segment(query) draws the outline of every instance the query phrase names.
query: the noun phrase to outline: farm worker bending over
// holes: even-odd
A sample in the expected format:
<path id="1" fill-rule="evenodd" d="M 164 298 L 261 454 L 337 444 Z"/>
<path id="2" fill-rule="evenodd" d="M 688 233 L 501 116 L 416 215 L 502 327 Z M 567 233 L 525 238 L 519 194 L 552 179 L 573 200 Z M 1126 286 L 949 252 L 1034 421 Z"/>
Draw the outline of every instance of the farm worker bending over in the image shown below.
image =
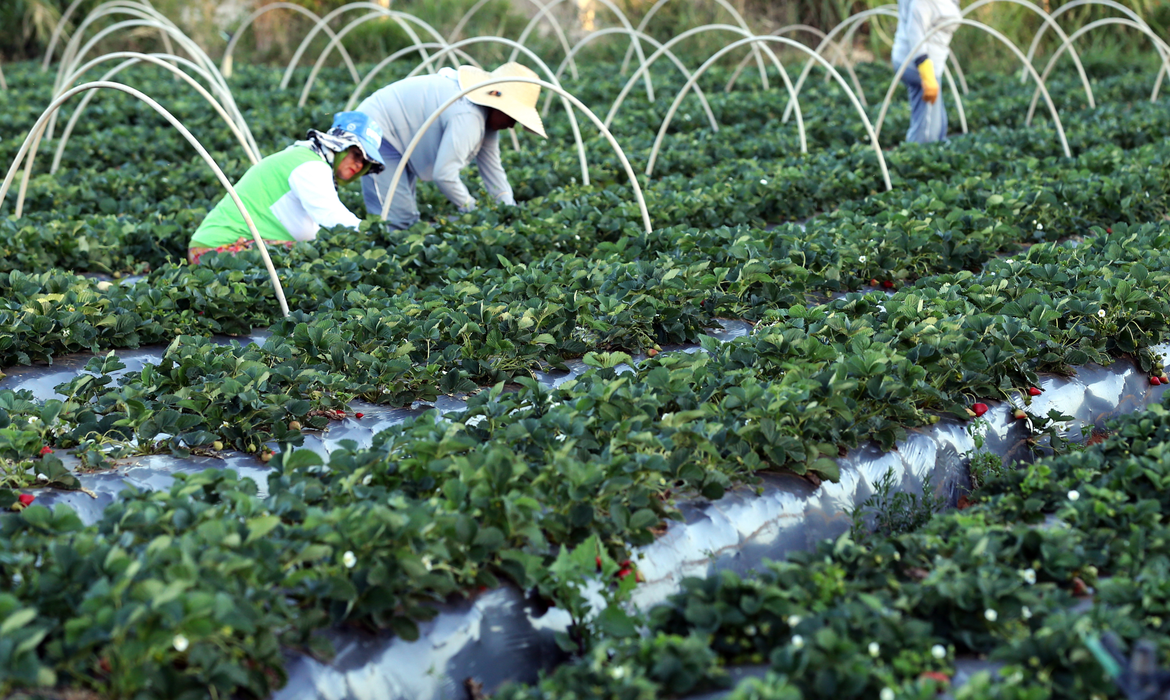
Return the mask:
<path id="1" fill-rule="evenodd" d="M 518 124 L 547 139 L 536 107 L 541 86 L 529 83 L 499 83 L 471 92 L 443 112 L 425 133 L 411 155 L 394 193 L 386 221 L 395 228 L 408 228 L 421 218 L 416 203 L 416 180 L 433 181 L 444 195 L 462 212 L 473 210 L 476 202 L 460 178 L 460 172 L 475 157 L 483 181 L 489 193 L 500 203 L 515 205 L 513 193 L 501 163 L 498 132 Z M 464 89 L 493 78 L 508 77 L 537 78 L 536 73 L 512 61 L 489 73 L 475 67 L 444 68 L 436 75 L 407 78 L 382 88 L 364 100 L 357 109 L 372 116 L 383 132 L 380 154 L 387 166 L 380 174 L 370 173 L 362 179 L 363 195 L 368 212 L 380 215 L 395 172 L 404 152 L 428 118 L 446 102 Z"/>
<path id="2" fill-rule="evenodd" d="M 897 70 L 913 50 L 917 50 L 902 78 L 908 89 L 911 106 L 911 121 L 906 140 L 919 143 L 927 143 L 945 139 L 947 131 L 947 118 L 944 102 L 939 86 L 949 49 L 949 44 L 958 24 L 943 28 L 931 35 L 924 46 L 917 47 L 931 29 L 949 20 L 962 18 L 957 0 L 898 0 L 898 21 L 892 52 L 892 63 Z"/>
<path id="3" fill-rule="evenodd" d="M 340 202 L 335 183 L 348 184 L 367 172 L 379 172 L 386 166 L 377 148 L 383 136 L 377 124 L 362 112 L 340 112 L 327 133 L 309 129 L 305 140 L 296 142 L 281 152 L 268 156 L 250 168 L 235 185 L 236 191 L 266 244 L 291 246 L 294 242 L 313 240 L 321 227 L 345 226 L 356 229 L 360 220 Z M 226 194 L 204 219 L 191 240 L 188 255 L 189 263 L 197 264 L 201 255 L 210 251 L 235 252 L 251 247 L 254 239 L 234 201 Z"/>

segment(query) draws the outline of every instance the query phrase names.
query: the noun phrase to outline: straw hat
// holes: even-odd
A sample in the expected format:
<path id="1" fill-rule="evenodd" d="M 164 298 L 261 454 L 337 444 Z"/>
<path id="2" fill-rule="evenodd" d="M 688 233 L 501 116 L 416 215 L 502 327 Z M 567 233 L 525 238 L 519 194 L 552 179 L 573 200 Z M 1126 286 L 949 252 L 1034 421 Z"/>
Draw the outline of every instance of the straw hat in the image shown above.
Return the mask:
<path id="1" fill-rule="evenodd" d="M 499 83 L 475 90 L 466 95 L 467 99 L 480 106 L 494 108 L 514 119 L 521 125 L 544 138 L 548 138 L 536 107 L 541 89 L 537 84 L 516 82 L 518 83 Z M 490 72 L 471 66 L 460 66 L 458 70 L 459 85 L 462 90 L 492 79 L 508 77 L 539 78 L 535 72 L 519 63 L 509 62 Z"/>

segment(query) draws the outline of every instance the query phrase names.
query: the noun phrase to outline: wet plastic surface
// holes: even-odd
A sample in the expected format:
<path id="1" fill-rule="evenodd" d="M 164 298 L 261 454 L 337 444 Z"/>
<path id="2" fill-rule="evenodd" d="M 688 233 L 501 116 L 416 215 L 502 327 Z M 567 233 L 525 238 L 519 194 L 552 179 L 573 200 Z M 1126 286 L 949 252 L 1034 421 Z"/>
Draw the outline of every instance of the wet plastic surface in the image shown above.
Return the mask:
<path id="1" fill-rule="evenodd" d="M 871 444 L 852 451 L 840 460 L 841 481 L 815 485 L 793 475 L 765 475 L 761 493 L 748 487 L 732 490 L 717 502 L 695 501 L 682 504 L 685 522 L 671 523 L 666 533 L 639 553 L 639 567 L 648 580 L 635 591 L 636 605 L 653 606 L 675 591 L 684 576 L 709 576 L 724 568 L 747 573 L 767 559 L 778 559 L 849 529 L 849 510 L 869 497 L 881 476 L 891 469 L 900 489 L 920 493 L 928 479 L 934 492 L 953 505 L 969 483 L 963 454 L 975 448 L 966 424 L 945 420 L 928 429 L 916 430 L 887 454 Z M 341 629 L 327 632 L 339 654 L 329 665 L 298 654 L 289 657 L 289 682 L 275 697 L 281 700 L 392 698 L 419 700 L 466 698 L 465 680 L 474 678 L 489 692 L 505 680 L 534 681 L 538 673 L 563 659 L 553 637 L 569 623 L 563 610 L 534 610 L 517 590 L 505 587 L 463 602 L 443 606 L 435 619 L 422 625 L 420 639 L 410 643 L 387 633 L 374 636 Z M 1072 417 L 1063 431 L 1077 440 L 1082 425 L 1102 426 L 1109 418 L 1160 401 L 1165 387 L 1151 387 L 1145 374 L 1130 362 L 1120 361 L 1108 368 L 1086 366 L 1073 378 L 1044 377 L 1041 396 L 1033 398 L 1028 413 L 1043 417 L 1052 407 Z M 268 469 L 252 457 L 233 455 L 224 460 L 202 457 L 181 460 L 168 456 L 151 456 L 114 471 L 81 475 L 82 485 L 98 494 L 97 500 L 76 492 L 36 490 L 41 504 L 69 503 L 90 523 L 128 486 L 147 489 L 167 488 L 176 472 L 228 467 L 254 479 L 263 491 Z M 328 453 L 344 439 L 368 446 L 375 433 L 430 408 L 390 409 L 368 404 L 353 404 L 365 416 L 337 422 L 325 433 L 306 436 L 305 446 Z M 1012 409 L 1024 405 L 1022 396 L 1010 402 L 989 402 L 986 449 L 1011 461 L 1032 459 L 1026 424 L 1012 418 Z M 14 368 L 0 388 L 29 388 L 40 398 L 52 398 L 52 387 L 71 379 L 85 364 L 84 358 L 67 358 L 49 368 Z M 161 356 L 160 348 L 119 353 L 129 371 Z M 540 374 L 540 381 L 556 385 L 585 371 L 581 362 L 571 362 L 569 373 Z M 722 338 L 746 334 L 751 327 L 741 322 L 728 322 Z M 435 405 L 442 411 L 461 411 L 464 402 L 446 396 Z"/>

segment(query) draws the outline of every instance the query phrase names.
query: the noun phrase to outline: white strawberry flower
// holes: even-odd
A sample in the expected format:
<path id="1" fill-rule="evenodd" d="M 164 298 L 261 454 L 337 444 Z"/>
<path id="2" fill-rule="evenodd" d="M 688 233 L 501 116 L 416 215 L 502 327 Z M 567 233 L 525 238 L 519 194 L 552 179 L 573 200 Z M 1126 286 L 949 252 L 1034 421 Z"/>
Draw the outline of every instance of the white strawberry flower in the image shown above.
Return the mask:
<path id="1" fill-rule="evenodd" d="M 373 474 L 368 474 L 363 477 L 362 482 L 362 486 L 369 486 L 372 482 L 373 478 Z"/>
<path id="2" fill-rule="evenodd" d="M 798 615 L 790 615 L 787 619 L 787 623 L 790 628 L 794 628 L 800 624 L 802 618 Z"/>
<path id="3" fill-rule="evenodd" d="M 176 634 L 173 639 L 173 646 L 175 650 L 181 653 L 186 651 L 189 646 L 189 641 L 183 634 Z"/>
<path id="4" fill-rule="evenodd" d="M 990 622 L 995 622 L 998 617 L 997 611 L 991 608 L 985 609 L 984 615 L 985 619 Z"/>
<path id="5" fill-rule="evenodd" d="M 884 687 L 881 691 L 879 695 L 879 700 L 895 700 L 896 694 L 893 689 L 888 687 Z"/>
<path id="6" fill-rule="evenodd" d="M 759 184 L 766 185 L 768 184 L 768 181 L 765 179 L 761 179 Z"/>
<path id="7" fill-rule="evenodd" d="M 1032 617 L 1032 612 L 1028 606 L 1023 606 L 1021 610 L 1021 615 L 1026 621 Z"/>
<path id="8" fill-rule="evenodd" d="M 931 655 L 936 659 L 944 659 L 947 655 L 947 649 L 940 644 L 937 644 L 932 647 L 931 651 Z"/>
<path id="9" fill-rule="evenodd" d="M 1028 585 L 1034 585 L 1037 580 L 1037 576 L 1036 572 L 1033 568 L 1029 568 L 1021 572 L 1021 574 Z"/>
<path id="10" fill-rule="evenodd" d="M 863 264 L 867 262 L 867 258 L 865 255 L 861 255 L 860 257 L 859 255 L 859 262 Z"/>
<path id="11" fill-rule="evenodd" d="M 1078 500 L 1080 496 L 1079 492 L 1075 489 L 1069 491 L 1067 495 L 1069 500 L 1074 502 Z"/>
<path id="12" fill-rule="evenodd" d="M 1103 318 L 1107 317 L 1106 316 L 1106 312 L 1104 309 L 1100 309 L 1097 313 L 1098 317 Z"/>
<path id="13" fill-rule="evenodd" d="M 346 551 L 343 555 L 343 562 L 344 566 L 348 569 L 352 569 L 355 565 L 356 567 L 357 559 L 356 555 L 351 551 Z"/>
<path id="14" fill-rule="evenodd" d="M 799 635 L 793 635 L 791 639 L 791 643 L 794 648 L 799 649 L 803 648 L 804 644 L 803 636 Z"/>
<path id="15" fill-rule="evenodd" d="M 868 646 L 868 651 L 871 657 L 877 658 L 880 654 L 880 645 L 876 642 L 870 642 Z"/>

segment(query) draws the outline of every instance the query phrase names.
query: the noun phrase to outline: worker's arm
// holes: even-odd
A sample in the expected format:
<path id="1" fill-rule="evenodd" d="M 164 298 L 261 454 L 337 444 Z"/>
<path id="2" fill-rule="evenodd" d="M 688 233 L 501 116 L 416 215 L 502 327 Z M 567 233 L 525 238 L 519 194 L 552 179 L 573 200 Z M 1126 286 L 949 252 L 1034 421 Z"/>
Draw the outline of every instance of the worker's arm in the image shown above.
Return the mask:
<path id="1" fill-rule="evenodd" d="M 432 177 L 435 184 L 445 196 L 463 212 L 469 211 L 475 208 L 476 201 L 470 194 L 460 176 L 462 169 L 466 167 L 484 139 L 485 127 L 483 115 L 477 109 L 453 116 L 446 126 L 436 157 L 432 173 Z"/>
<path id="2" fill-rule="evenodd" d="M 289 182 L 292 191 L 310 217 L 321 227 L 330 228 L 338 225 L 355 229 L 359 228 L 360 220 L 341 203 L 334 184 L 332 167 L 324 161 L 312 161 L 299 166 L 290 173 Z M 316 236 L 316 231 L 297 240 L 313 240 Z"/>
<path id="3" fill-rule="evenodd" d="M 514 195 L 502 165 L 499 142 L 500 138 L 500 131 L 489 131 L 485 137 L 477 156 L 477 163 L 481 178 L 486 188 L 496 201 L 508 205 L 515 205 Z"/>

